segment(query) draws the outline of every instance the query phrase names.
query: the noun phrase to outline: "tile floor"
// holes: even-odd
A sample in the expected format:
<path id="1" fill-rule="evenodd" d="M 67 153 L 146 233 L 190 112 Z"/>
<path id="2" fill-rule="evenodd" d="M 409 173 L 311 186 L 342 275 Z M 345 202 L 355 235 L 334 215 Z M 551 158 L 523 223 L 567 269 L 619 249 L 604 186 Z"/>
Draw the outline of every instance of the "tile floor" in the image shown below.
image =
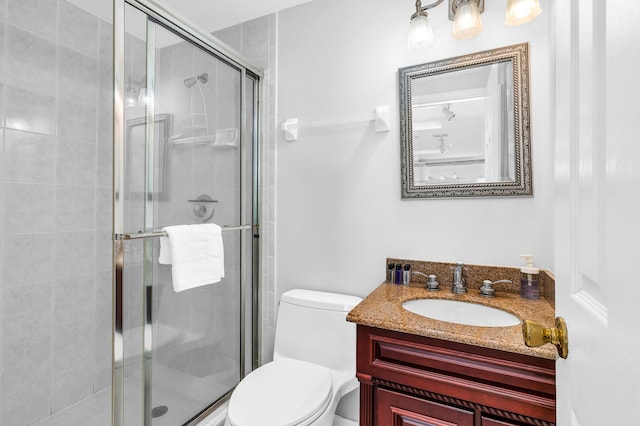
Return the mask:
<path id="1" fill-rule="evenodd" d="M 164 415 L 153 419 L 153 426 L 173 426 L 180 425 L 185 419 L 194 415 L 211 401 L 211 395 L 222 395 L 228 387 L 217 385 L 215 380 L 198 378 L 173 369 L 160 366 L 154 366 L 154 381 L 153 396 L 154 406 L 165 405 L 170 409 Z M 111 388 L 106 388 L 81 402 L 61 411 L 50 417 L 39 422 L 35 426 L 110 426 L 111 414 Z M 141 414 L 141 381 L 139 375 L 135 375 L 125 380 L 125 423 L 135 425 L 142 424 Z M 209 423 L 200 423 L 204 426 L 209 426 Z"/>
<path id="2" fill-rule="evenodd" d="M 211 401 L 208 396 L 222 394 L 227 385 L 216 385 L 213 380 L 198 378 L 181 372 L 177 370 L 157 365 L 154 369 L 154 405 L 167 405 L 169 409 L 165 415 L 153 419 L 153 426 L 174 426 L 179 425 L 192 414 L 184 413 L 195 413 Z M 39 422 L 33 426 L 110 426 L 111 412 L 111 389 L 107 388 L 80 402 L 52 416 Z M 125 418 L 126 424 L 143 424 L 140 416 L 141 410 L 140 375 L 136 374 L 125 381 L 125 398 L 128 403 L 125 407 Z M 198 424 L 198 426 L 224 426 L 227 405 L 225 404 Z M 358 426 L 357 422 L 336 416 L 333 426 Z M 188 388 L 188 392 L 180 391 Z M 217 383 L 224 382 L 217 379 Z"/>

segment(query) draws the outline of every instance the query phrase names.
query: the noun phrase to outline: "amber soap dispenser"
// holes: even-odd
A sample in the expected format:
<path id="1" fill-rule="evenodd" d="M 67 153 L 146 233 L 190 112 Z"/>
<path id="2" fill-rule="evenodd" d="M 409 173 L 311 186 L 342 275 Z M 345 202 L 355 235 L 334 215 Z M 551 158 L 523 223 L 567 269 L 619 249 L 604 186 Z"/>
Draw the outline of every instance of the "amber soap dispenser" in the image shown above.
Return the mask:
<path id="1" fill-rule="evenodd" d="M 540 269 L 533 266 L 533 255 L 529 254 L 519 256 L 525 259 L 526 262 L 526 266 L 521 268 L 521 289 L 520 293 L 522 298 L 535 300 L 539 299 L 540 292 L 539 283 L 540 285 L 539 277 Z"/>

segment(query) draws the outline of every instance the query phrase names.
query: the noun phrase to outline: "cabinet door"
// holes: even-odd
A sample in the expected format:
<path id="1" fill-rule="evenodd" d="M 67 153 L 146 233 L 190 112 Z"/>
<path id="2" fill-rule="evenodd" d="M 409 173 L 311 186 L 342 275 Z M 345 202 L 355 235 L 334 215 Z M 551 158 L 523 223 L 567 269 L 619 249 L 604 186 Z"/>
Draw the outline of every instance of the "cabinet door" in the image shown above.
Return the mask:
<path id="1" fill-rule="evenodd" d="M 473 426 L 474 422 L 474 412 L 456 407 L 449 406 L 423 399 L 418 397 L 407 395 L 392 391 L 378 388 L 376 391 L 375 401 L 376 407 L 375 424 L 378 426 Z"/>

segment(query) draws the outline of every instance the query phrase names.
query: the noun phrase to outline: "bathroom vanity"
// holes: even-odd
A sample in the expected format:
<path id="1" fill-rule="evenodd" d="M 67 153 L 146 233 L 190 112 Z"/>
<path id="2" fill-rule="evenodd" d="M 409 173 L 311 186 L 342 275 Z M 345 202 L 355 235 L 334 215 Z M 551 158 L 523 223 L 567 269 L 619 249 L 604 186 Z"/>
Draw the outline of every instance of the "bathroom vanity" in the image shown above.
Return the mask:
<path id="1" fill-rule="evenodd" d="M 428 298 L 446 299 L 487 305 L 504 310 L 523 319 L 531 319 L 547 324 L 554 324 L 554 309 L 546 300 L 530 301 L 521 299 L 517 294 L 504 293 L 493 299 L 480 298 L 475 289 L 464 295 L 454 295 L 445 289 L 431 293 L 423 288 L 383 283 L 349 314 L 348 320 L 357 323 L 357 376 L 360 382 L 360 425 L 391 425 L 435 426 L 454 425 L 492 426 L 505 425 L 555 425 L 555 348 L 549 345 L 533 348 L 525 346 L 520 325 L 501 327 L 479 327 L 434 320 L 402 309 L 402 303 L 410 300 Z"/>

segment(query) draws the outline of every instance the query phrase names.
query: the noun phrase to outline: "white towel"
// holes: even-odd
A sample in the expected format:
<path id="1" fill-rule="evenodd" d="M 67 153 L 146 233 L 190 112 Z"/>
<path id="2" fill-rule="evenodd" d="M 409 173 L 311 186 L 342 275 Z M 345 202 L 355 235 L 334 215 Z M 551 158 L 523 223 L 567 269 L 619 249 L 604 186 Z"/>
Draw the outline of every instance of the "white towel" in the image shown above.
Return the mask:
<path id="1" fill-rule="evenodd" d="M 161 245 L 159 259 L 159 264 L 172 264 L 172 278 L 174 291 L 178 292 L 197 287 L 218 282 L 224 277 L 224 254 L 221 227 L 215 224 L 202 224 L 198 225 L 186 225 L 170 226 L 162 228 L 169 237 L 161 237 Z"/>

